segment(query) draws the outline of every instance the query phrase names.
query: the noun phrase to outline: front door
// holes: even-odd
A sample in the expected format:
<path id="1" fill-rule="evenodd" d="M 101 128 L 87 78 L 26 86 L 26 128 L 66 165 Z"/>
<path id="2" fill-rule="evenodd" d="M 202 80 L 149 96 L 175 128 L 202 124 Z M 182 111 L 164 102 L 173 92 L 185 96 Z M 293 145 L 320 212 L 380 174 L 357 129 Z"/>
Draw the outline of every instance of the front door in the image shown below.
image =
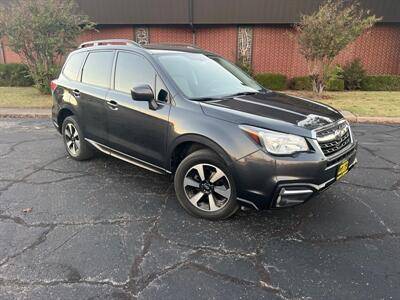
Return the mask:
<path id="1" fill-rule="evenodd" d="M 143 56 L 129 52 L 119 51 L 117 55 L 115 70 L 114 88 L 107 94 L 107 106 L 108 136 L 110 147 L 141 160 L 159 166 L 164 167 L 169 121 L 170 102 L 164 97 L 160 97 L 158 102 L 158 108 L 155 110 L 149 109 L 149 102 L 135 101 L 131 96 L 131 89 L 136 86 L 144 84 L 149 84 L 152 88 L 157 98 L 159 94 L 165 96 L 166 89 L 150 62 Z"/>

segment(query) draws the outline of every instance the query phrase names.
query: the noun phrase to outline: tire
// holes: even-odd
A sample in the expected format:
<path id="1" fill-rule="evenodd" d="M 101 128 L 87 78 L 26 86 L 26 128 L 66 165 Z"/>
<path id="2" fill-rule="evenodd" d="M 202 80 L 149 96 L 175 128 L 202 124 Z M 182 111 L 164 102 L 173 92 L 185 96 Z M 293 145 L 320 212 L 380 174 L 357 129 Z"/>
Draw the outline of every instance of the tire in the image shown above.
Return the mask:
<path id="1" fill-rule="evenodd" d="M 62 134 L 65 147 L 67 152 L 69 156 L 75 160 L 81 161 L 89 159 L 93 157 L 93 150 L 90 145 L 85 139 L 81 129 L 75 117 L 73 116 L 69 116 L 63 121 L 62 128 Z"/>
<path id="2" fill-rule="evenodd" d="M 226 219 L 233 215 L 239 208 L 236 198 L 236 189 L 234 180 L 229 169 L 221 158 L 211 150 L 203 149 L 194 152 L 186 157 L 179 165 L 175 173 L 174 182 L 175 191 L 179 202 L 186 211 L 195 216 L 212 220 L 219 220 Z"/>

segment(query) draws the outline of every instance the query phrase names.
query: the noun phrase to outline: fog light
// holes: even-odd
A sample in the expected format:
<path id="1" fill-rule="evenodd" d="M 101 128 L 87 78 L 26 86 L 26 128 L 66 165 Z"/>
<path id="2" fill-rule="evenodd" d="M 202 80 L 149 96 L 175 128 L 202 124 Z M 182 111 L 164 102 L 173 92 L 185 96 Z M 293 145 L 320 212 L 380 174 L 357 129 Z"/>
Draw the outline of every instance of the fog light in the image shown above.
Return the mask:
<path id="1" fill-rule="evenodd" d="M 313 193 L 314 192 L 310 189 L 291 189 L 281 188 L 275 204 L 275 207 L 279 208 L 284 207 L 292 206 L 300 204 L 306 201 Z"/>

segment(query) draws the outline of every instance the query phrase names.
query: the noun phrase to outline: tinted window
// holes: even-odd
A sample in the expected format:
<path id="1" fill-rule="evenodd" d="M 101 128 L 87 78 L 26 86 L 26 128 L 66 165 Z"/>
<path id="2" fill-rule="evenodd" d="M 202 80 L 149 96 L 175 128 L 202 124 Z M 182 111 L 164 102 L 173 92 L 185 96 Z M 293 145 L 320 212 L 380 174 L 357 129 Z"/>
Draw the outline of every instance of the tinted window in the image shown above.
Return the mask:
<path id="1" fill-rule="evenodd" d="M 151 64 L 147 61 L 144 57 L 130 53 L 120 52 L 117 59 L 115 78 L 115 89 L 124 92 L 129 93 L 132 88 L 139 85 L 148 84 L 152 87 L 154 92 L 155 71 Z"/>
<path id="2" fill-rule="evenodd" d="M 102 87 L 109 88 L 112 66 L 113 64 L 114 52 L 94 52 L 89 54 L 84 67 L 82 77 L 82 82 Z"/>
<path id="3" fill-rule="evenodd" d="M 78 74 L 84 58 L 85 58 L 86 54 L 85 52 L 79 52 L 81 53 L 76 53 L 71 55 L 68 59 L 64 68 L 63 73 L 66 77 L 72 80 L 76 80 L 78 76 Z"/>

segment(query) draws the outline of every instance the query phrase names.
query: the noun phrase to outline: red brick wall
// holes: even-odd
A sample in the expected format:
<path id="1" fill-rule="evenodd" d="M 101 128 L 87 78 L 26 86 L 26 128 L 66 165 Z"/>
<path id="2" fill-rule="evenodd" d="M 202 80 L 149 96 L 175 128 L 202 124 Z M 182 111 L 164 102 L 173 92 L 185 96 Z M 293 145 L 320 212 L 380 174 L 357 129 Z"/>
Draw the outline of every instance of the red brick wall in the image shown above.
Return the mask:
<path id="1" fill-rule="evenodd" d="M 400 74 L 400 25 L 377 25 L 370 31 L 359 38 L 348 50 L 354 58 L 360 58 L 368 73 L 373 74 Z"/>
<path id="2" fill-rule="evenodd" d="M 7 45 L 7 38 L 3 38 L 2 40 L 4 48 L 4 54 L 3 52 L 4 59 L 6 63 L 20 63 L 21 61 L 21 59 L 18 54 L 14 53 Z M 3 63 L 3 58 L 1 60 Z"/>
<path id="3" fill-rule="evenodd" d="M 212 27 L 201 27 L 196 30 L 196 44 L 200 47 L 207 50 L 218 54 L 228 59 L 233 62 L 237 61 L 236 60 L 237 52 L 237 26 L 216 26 Z"/>
<path id="4" fill-rule="evenodd" d="M 297 44 L 293 35 L 293 31 L 289 27 L 273 26 L 255 26 L 253 30 L 253 69 L 255 73 L 269 72 L 274 73 L 279 73 L 287 75 L 288 77 L 299 76 L 307 73 L 307 66 L 304 59 L 298 54 Z"/>
<path id="5" fill-rule="evenodd" d="M 186 26 L 172 27 L 174 26 L 153 26 L 149 28 L 149 33 L 150 43 L 192 43 L 192 33 L 191 29 Z"/>
<path id="6" fill-rule="evenodd" d="M 107 26 L 101 27 L 96 31 L 92 31 L 84 33 L 78 40 L 80 42 L 93 40 L 104 39 L 118 38 L 123 39 L 128 39 L 133 40 L 134 38 L 134 30 L 133 26 L 129 25 L 121 25 L 117 26 Z"/>
<path id="7" fill-rule="evenodd" d="M 232 61 L 236 60 L 237 26 L 203 26 L 195 29 L 195 39 L 198 46 L 221 55 Z M 191 44 L 193 41 L 193 34 L 191 29 L 186 26 L 153 26 L 149 28 L 149 33 L 150 43 L 186 43 Z"/>
<path id="8" fill-rule="evenodd" d="M 307 64 L 299 52 L 297 44 L 292 35 L 294 30 L 287 26 L 254 26 L 253 37 L 253 68 L 255 73 L 266 72 L 285 73 L 288 77 L 299 76 L 307 74 Z M 400 74 L 400 24 L 387 25 L 379 24 L 361 37 L 341 53 L 336 60 L 339 64 L 343 64 L 356 58 L 360 58 L 369 74 Z M 231 25 L 225 26 L 201 26 L 196 28 L 196 44 L 203 48 L 219 54 L 232 61 L 236 61 L 237 37 L 237 26 Z M 149 26 L 149 33 L 150 43 L 192 43 L 193 38 L 191 29 L 186 26 Z M 98 32 L 89 32 L 82 35 L 78 42 L 98 39 L 113 38 L 121 38 L 134 39 L 134 27 L 130 25 L 102 26 Z M 6 62 L 20 62 L 20 58 L 5 45 L 5 53 Z"/>
<path id="9" fill-rule="evenodd" d="M 254 28 L 253 55 L 253 68 L 256 73 L 265 72 L 273 72 L 285 74 L 289 77 L 300 76 L 307 73 L 307 65 L 304 59 L 299 52 L 297 43 L 293 37 L 294 32 L 290 27 L 268 26 L 257 26 Z M 342 65 L 356 58 L 360 58 L 365 68 L 369 74 L 400 74 L 400 25 L 385 25 L 381 24 L 376 26 L 371 30 L 363 35 L 352 44 L 350 45 L 337 57 L 336 62 Z"/>

